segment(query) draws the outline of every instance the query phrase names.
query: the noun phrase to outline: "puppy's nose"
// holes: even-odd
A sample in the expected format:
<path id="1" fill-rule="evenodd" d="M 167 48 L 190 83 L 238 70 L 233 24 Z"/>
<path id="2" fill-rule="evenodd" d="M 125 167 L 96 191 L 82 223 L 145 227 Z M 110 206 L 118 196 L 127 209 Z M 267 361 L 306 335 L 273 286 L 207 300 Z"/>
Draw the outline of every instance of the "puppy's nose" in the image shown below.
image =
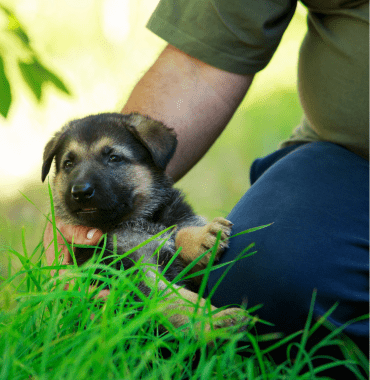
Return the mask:
<path id="1" fill-rule="evenodd" d="M 72 196 L 74 200 L 79 201 L 84 201 L 89 199 L 93 197 L 95 192 L 94 188 L 90 183 L 86 182 L 87 183 L 77 184 L 73 185 L 71 191 Z"/>

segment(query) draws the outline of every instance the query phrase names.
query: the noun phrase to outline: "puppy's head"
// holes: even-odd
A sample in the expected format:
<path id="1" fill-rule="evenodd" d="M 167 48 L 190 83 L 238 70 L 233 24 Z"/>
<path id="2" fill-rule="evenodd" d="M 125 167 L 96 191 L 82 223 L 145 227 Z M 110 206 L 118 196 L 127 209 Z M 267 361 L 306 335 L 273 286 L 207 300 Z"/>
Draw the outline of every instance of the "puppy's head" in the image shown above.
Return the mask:
<path id="1" fill-rule="evenodd" d="M 49 141 L 44 150 L 42 173 L 42 181 L 44 181 L 55 158 L 55 176 L 53 180 L 53 196 L 57 215 L 68 223 L 97 227 L 105 231 L 110 229 L 122 221 L 150 215 L 162 200 L 161 195 L 168 184 L 164 171 L 175 151 L 177 142 L 175 133 L 161 123 L 137 114 L 126 115 L 111 113 L 106 113 L 75 120 L 68 124 Z"/>

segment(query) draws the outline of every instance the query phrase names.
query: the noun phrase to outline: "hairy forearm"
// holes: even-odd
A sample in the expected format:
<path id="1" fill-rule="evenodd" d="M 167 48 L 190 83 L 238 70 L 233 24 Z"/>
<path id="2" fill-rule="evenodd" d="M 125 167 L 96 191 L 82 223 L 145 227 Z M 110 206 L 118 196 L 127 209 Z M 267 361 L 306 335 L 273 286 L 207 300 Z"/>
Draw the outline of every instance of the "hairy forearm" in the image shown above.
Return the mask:
<path id="1" fill-rule="evenodd" d="M 123 113 L 138 112 L 160 121 L 169 127 L 174 128 L 177 134 L 179 143 L 176 152 L 167 169 L 167 173 L 176 180 L 180 178 L 197 163 L 221 133 L 245 95 L 253 79 L 253 75 L 242 75 L 226 72 L 206 64 L 192 57 L 169 45 L 162 53 L 154 64 L 147 72 L 135 87 L 122 111 Z"/>

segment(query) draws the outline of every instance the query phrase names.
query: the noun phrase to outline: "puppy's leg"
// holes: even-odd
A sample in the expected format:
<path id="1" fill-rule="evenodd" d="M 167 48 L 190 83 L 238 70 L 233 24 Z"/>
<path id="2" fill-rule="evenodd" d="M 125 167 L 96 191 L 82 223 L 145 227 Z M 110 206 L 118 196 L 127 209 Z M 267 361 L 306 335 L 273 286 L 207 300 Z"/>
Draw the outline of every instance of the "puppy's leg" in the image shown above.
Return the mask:
<path id="1" fill-rule="evenodd" d="M 217 250 L 215 260 L 218 260 L 227 246 L 228 248 L 228 237 L 230 236 L 231 228 L 233 224 L 227 220 L 221 217 L 217 217 L 211 222 L 201 227 L 185 227 L 178 231 L 175 242 L 177 248 L 182 247 L 179 257 L 186 265 L 190 263 L 215 244 L 217 233 L 221 230 L 221 241 Z M 200 261 L 194 268 L 193 271 L 195 272 L 205 268 L 209 261 L 210 253 L 205 256 Z"/>
<path id="2" fill-rule="evenodd" d="M 163 313 L 173 326 L 179 327 L 189 322 L 195 311 L 195 306 L 198 300 L 198 296 L 199 295 L 184 288 L 177 288 L 178 294 L 168 291 L 169 295 L 165 298 L 166 305 L 165 309 Z M 249 319 L 248 313 L 244 310 L 239 308 L 229 308 L 214 314 L 209 318 L 205 324 L 201 325 L 195 326 L 196 334 L 199 335 L 201 327 L 206 334 L 208 331 L 235 326 L 239 327 L 239 329 L 243 329 L 247 326 Z M 199 309 L 198 314 L 201 313 L 206 301 L 202 297 L 199 301 Z M 211 305 L 211 312 L 217 310 L 217 308 Z M 171 301 L 168 304 L 166 301 Z"/>
<path id="3" fill-rule="evenodd" d="M 149 297 L 152 291 L 164 290 L 164 295 L 158 298 L 159 305 L 163 305 L 158 310 L 163 316 L 167 320 L 176 328 L 178 328 L 188 323 L 195 317 L 195 309 L 198 302 L 199 306 L 197 312 L 199 316 L 203 312 L 206 301 L 203 297 L 198 300 L 199 294 L 173 284 L 170 288 L 167 283 L 158 277 L 158 272 L 154 271 L 152 267 L 147 267 L 145 273 L 146 280 L 139 285 L 144 294 Z M 236 327 L 239 331 L 243 331 L 247 326 L 251 318 L 245 310 L 238 308 L 231 308 L 223 310 L 213 314 L 218 308 L 210 305 L 212 316 L 206 317 L 205 323 L 198 322 L 193 326 L 197 337 L 203 336 L 208 343 L 212 344 L 212 334 L 207 334 L 213 330 L 226 329 L 229 327 Z M 108 297 L 109 292 L 97 296 L 105 299 Z"/>

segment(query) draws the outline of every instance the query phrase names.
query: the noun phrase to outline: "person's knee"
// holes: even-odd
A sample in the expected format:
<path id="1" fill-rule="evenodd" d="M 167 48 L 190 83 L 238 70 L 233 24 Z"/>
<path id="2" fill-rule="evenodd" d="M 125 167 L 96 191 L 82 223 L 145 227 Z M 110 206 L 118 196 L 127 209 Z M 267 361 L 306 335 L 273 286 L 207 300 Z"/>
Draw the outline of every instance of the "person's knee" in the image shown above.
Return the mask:
<path id="1" fill-rule="evenodd" d="M 228 249 L 220 262 L 224 263 L 234 259 L 254 241 L 256 246 L 251 249 L 257 251 L 254 255 L 235 262 L 214 294 L 213 301 L 218 306 L 242 302 L 247 299 L 249 307 L 260 303 L 264 305 L 259 315 L 276 324 L 283 324 L 290 314 L 303 325 L 308 313 L 313 290 L 318 289 L 318 307 L 315 312 L 318 316 L 323 309 L 327 310 L 339 300 L 340 304 L 332 319 L 339 325 L 366 312 L 368 301 L 368 182 L 368 162 L 333 144 L 305 144 L 282 158 L 280 154 L 276 161 L 270 157 L 269 167 L 262 165 L 263 173 L 227 217 L 234 223 L 232 234 L 236 234 L 253 227 L 273 223 L 264 229 L 232 238 Z M 210 273 L 209 290 L 215 285 L 223 273 L 222 269 Z M 366 328 L 361 327 L 363 335 Z M 293 320 L 289 325 L 295 325 Z"/>

